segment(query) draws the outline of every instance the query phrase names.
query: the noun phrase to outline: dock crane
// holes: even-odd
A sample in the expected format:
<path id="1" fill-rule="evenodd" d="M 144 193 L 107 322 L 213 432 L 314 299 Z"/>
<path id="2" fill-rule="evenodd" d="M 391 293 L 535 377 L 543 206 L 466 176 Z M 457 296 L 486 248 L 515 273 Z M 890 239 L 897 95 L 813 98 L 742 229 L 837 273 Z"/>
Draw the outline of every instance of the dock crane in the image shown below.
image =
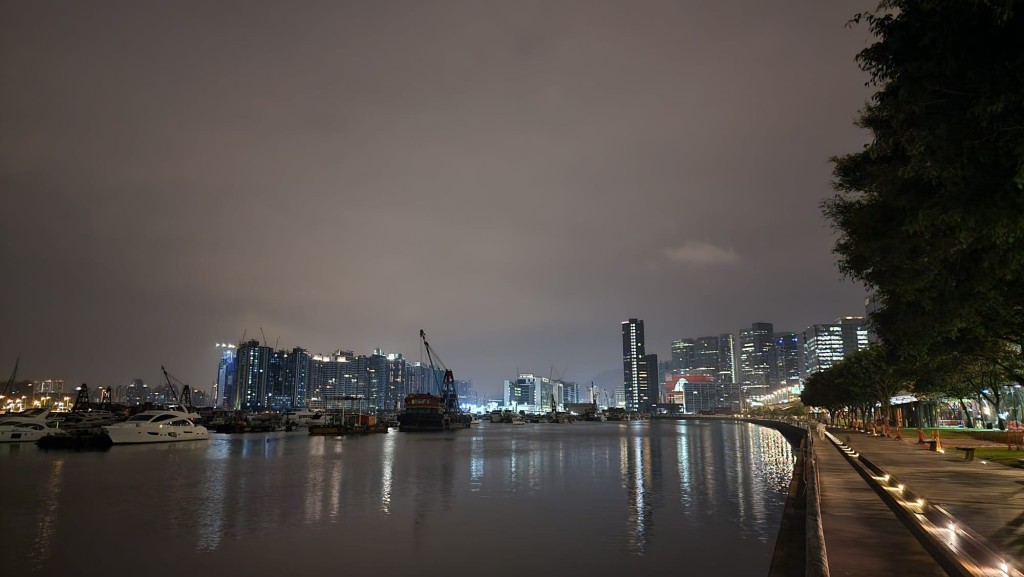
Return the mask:
<path id="1" fill-rule="evenodd" d="M 431 379 L 436 381 L 437 369 L 440 368 L 443 372 L 442 382 L 437 388 L 446 412 L 450 414 L 462 413 L 459 401 L 454 379 L 453 371 L 447 367 L 430 345 L 426 338 L 425 332 L 421 329 L 420 336 L 424 349 L 426 352 L 430 369 Z M 437 363 L 435 368 L 435 358 Z"/>
<path id="2" fill-rule="evenodd" d="M 191 386 L 185 384 L 175 377 L 171 377 L 162 364 L 161 369 L 165 377 L 168 389 L 176 402 L 184 408 L 186 412 L 192 412 Z M 181 385 L 180 397 L 178 390 L 171 381 L 172 378 Z"/>

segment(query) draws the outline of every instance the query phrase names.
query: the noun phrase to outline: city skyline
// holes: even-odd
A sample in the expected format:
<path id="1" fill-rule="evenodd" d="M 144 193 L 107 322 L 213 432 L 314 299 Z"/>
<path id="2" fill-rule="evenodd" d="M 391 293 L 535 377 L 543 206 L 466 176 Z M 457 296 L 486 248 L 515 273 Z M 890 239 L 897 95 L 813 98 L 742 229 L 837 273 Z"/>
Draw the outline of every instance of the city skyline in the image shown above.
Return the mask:
<path id="1" fill-rule="evenodd" d="M 683 9 L 655 2 L 627 3 L 403 4 L 403 10 L 313 2 L 287 7 L 270 3 L 145 6 L 112 2 L 91 6 L 4 3 L 0 28 L 8 50 L 0 52 L 0 113 L 6 130 L 0 136 L 0 210 L 10 218 L 0 235 L 0 257 L 9 276 L 0 324 L 0 370 L 8 371 L 20 355 L 20 375 L 110 386 L 137 378 L 159 383 L 161 364 L 187 382 L 205 388 L 216 378 L 216 342 L 239 342 L 264 332 L 267 341 L 319 351 L 384 349 L 416 358 L 418 330 L 425 329 L 456 375 L 491 393 L 521 369 L 546 374 L 551 368 L 582 384 L 617 368 L 621 344 L 609 328 L 630 317 L 645 319 L 649 351 L 667 358 L 673 338 L 733 331 L 760 319 L 793 330 L 863 311 L 863 289 L 841 279 L 831 251 L 834 238 L 817 205 L 831 194 L 829 157 L 860 149 L 868 136 L 851 122 L 871 92 L 853 58 L 869 39 L 867 28 L 845 23 L 873 2 L 813 4 L 783 13 L 761 3 Z M 206 25 L 221 18 L 234 24 L 225 30 Z"/>

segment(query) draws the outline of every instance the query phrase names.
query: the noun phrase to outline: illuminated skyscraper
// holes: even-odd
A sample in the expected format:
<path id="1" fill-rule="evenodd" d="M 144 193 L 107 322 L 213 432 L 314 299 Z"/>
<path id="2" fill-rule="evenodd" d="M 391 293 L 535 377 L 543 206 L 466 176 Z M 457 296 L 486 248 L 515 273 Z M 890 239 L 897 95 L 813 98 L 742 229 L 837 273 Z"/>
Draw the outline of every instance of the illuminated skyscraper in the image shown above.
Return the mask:
<path id="1" fill-rule="evenodd" d="M 779 382 L 771 384 L 773 387 L 785 385 L 790 386 L 800 385 L 803 366 L 803 350 L 802 335 L 790 332 L 776 333 L 774 337 L 775 344 L 776 374 Z"/>
<path id="2" fill-rule="evenodd" d="M 227 406 L 236 410 L 240 409 L 249 410 L 262 410 L 267 408 L 267 381 L 270 358 L 272 351 L 271 347 L 262 345 L 256 340 L 251 340 L 239 345 L 237 351 L 236 387 L 231 398 L 228 398 Z"/>
<path id="3" fill-rule="evenodd" d="M 773 325 L 769 323 L 753 323 L 750 329 L 742 329 L 739 334 L 739 365 L 740 377 L 739 382 L 743 405 L 743 410 L 748 409 L 750 399 L 767 394 L 769 385 L 777 380 L 775 376 L 776 370 L 774 359 Z"/>
<path id="4" fill-rule="evenodd" d="M 644 340 L 644 321 L 633 318 L 621 323 L 624 379 L 623 386 L 623 391 L 625 395 L 625 403 L 627 411 L 644 411 L 649 409 L 649 379 Z"/>
<path id="5" fill-rule="evenodd" d="M 304 348 L 296 347 L 286 356 L 285 367 L 285 392 L 290 398 L 290 404 L 292 408 L 302 408 L 307 406 L 307 393 L 309 386 L 311 374 L 310 375 L 312 357 Z"/>
<path id="6" fill-rule="evenodd" d="M 218 343 L 216 348 L 221 349 L 221 357 L 218 366 L 215 398 L 213 402 L 214 406 L 235 409 L 234 401 L 236 394 L 236 357 L 237 349 L 235 345 L 224 343 L 225 344 Z"/>
<path id="7" fill-rule="evenodd" d="M 863 317 L 843 317 L 830 324 L 811 325 L 804 333 L 804 351 L 806 370 L 807 375 L 826 369 L 836 364 L 848 355 L 868 347 L 868 332 L 865 326 Z"/>
<path id="8" fill-rule="evenodd" d="M 684 371 L 692 369 L 695 364 L 695 341 L 691 338 L 686 338 L 673 341 L 671 347 L 672 371 Z"/>

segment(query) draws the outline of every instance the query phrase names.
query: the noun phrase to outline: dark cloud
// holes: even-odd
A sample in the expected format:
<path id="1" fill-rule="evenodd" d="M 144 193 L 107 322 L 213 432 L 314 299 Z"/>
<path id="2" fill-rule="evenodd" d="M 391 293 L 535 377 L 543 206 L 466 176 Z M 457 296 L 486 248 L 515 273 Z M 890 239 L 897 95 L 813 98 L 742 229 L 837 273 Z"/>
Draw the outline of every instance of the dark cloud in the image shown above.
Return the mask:
<path id="1" fill-rule="evenodd" d="M 0 367 L 21 353 L 24 376 L 116 384 L 137 376 L 156 381 L 163 363 L 184 380 L 204 386 L 215 377 L 214 343 L 265 332 L 269 340 L 322 352 L 380 347 L 418 359 L 417 331 L 422 327 L 455 371 L 489 392 L 518 369 L 586 381 L 619 363 L 619 321 L 638 316 L 647 320 L 648 348 L 666 355 L 670 338 L 735 331 L 757 320 L 792 330 L 862 310 L 862 289 L 841 281 L 830 253 L 833 237 L 819 214 L 818 200 L 830 194 L 829 156 L 857 149 L 866 139 L 850 122 L 869 93 L 852 57 L 868 40 L 865 26 L 844 27 L 850 16 L 873 2 L 620 2 L 559 2 L 3 2 L 0 6 L 0 209 L 4 287 Z"/>

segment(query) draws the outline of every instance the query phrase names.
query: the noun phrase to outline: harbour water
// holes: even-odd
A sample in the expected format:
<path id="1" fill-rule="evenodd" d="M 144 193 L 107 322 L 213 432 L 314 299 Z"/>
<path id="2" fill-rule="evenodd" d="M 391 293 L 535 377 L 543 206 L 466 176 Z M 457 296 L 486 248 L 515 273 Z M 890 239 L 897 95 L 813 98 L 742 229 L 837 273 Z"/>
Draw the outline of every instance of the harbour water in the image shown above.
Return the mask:
<path id="1" fill-rule="evenodd" d="M 42 451 L 32 444 L 0 445 L 0 561 L 6 575 L 62 575 L 313 575 L 370 574 L 432 576 L 478 573 L 497 577 L 536 572 L 558 575 L 636 575 L 668 570 L 684 575 L 767 575 L 795 457 L 779 432 L 747 423 L 712 420 L 680 421 L 508 425 L 484 423 L 469 430 L 416 434 L 392 432 L 360 437 L 311 437 L 301 432 L 212 436 L 209 442 L 115 447 L 103 452 Z"/>

